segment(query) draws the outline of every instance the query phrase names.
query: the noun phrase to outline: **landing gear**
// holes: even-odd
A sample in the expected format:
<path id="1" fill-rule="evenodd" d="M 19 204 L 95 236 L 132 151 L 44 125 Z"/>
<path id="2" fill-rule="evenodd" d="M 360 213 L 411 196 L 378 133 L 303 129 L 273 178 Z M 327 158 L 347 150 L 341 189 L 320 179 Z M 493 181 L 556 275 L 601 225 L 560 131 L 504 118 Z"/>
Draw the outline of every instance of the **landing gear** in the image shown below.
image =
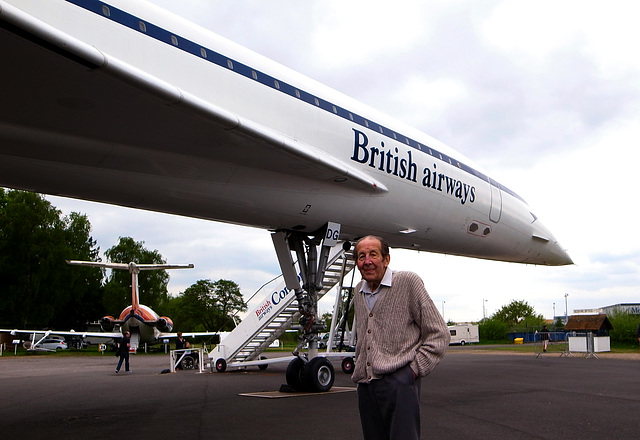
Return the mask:
<path id="1" fill-rule="evenodd" d="M 330 390 L 334 383 L 335 375 L 333 366 L 327 358 L 323 357 L 316 357 L 307 362 L 299 357 L 292 360 L 289 364 L 286 373 L 287 384 L 296 391 L 315 392 L 325 392 Z"/>
<path id="2" fill-rule="evenodd" d="M 312 358 L 306 366 L 304 376 L 305 385 L 313 392 L 325 392 L 330 390 L 334 382 L 335 375 L 333 366 L 329 360 L 323 357 Z"/>
<path id="3" fill-rule="evenodd" d="M 288 366 L 286 375 L 287 383 L 291 388 L 301 391 L 324 392 L 330 390 L 334 381 L 334 368 L 325 357 L 318 357 L 318 332 L 326 330 L 326 324 L 317 317 L 318 292 L 323 289 L 323 280 L 329 259 L 329 254 L 332 247 L 336 245 L 340 232 L 340 224 L 328 223 L 325 227 L 313 234 L 309 234 L 298 231 L 283 231 L 274 233 L 272 237 L 280 265 L 288 288 L 294 291 L 298 304 L 299 322 L 302 332 L 298 345 L 293 353 L 296 357 Z M 308 360 L 300 355 L 300 350 L 308 344 Z M 299 271 L 297 271 L 291 255 L 292 250 L 296 254 Z"/>
<path id="4" fill-rule="evenodd" d="M 293 389 L 299 391 L 306 391 L 305 383 L 304 379 L 305 367 L 306 365 L 304 360 L 298 357 L 292 360 L 289 364 L 286 371 L 286 380 L 288 385 Z"/>

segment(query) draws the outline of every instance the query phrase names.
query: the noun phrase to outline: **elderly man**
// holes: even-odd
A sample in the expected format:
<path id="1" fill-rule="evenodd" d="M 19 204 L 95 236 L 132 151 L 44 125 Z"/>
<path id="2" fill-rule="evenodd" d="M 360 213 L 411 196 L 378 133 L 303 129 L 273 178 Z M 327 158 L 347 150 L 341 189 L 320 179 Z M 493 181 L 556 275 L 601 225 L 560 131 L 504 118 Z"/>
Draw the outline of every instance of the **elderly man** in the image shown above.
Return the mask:
<path id="1" fill-rule="evenodd" d="M 365 439 L 418 439 L 420 435 L 420 378 L 430 373 L 443 356 L 450 339 L 447 326 L 428 294 L 420 277 L 412 272 L 387 270 L 390 260 L 389 247 L 383 239 L 373 236 L 368 236 L 359 240 L 355 246 L 354 255 L 363 280 L 356 286 L 355 307 L 357 337 L 355 369 L 352 378 L 357 385 L 360 416 Z"/>

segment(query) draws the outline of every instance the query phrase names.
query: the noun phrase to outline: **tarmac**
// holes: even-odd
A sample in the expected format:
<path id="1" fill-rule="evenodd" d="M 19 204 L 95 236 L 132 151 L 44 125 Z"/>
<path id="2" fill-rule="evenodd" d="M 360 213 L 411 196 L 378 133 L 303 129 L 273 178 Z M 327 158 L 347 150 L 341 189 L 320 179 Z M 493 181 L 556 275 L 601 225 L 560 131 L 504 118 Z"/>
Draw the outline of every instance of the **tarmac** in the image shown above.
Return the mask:
<path id="1" fill-rule="evenodd" d="M 0 359 L 0 438 L 55 439 L 111 439 L 115 438 L 150 439 L 280 439 L 303 438 L 328 439 L 362 439 L 354 384 L 337 363 L 334 387 L 329 393 L 280 395 L 278 390 L 285 381 L 286 364 L 275 364 L 262 371 L 255 367 L 222 373 L 200 372 L 192 370 L 161 375 L 162 370 L 169 368 L 169 355 L 131 355 L 131 373 L 115 373 L 116 358 L 112 355 L 75 357 L 39 355 L 16 357 L 7 351 Z M 599 359 L 553 354 L 509 354 L 464 347 L 452 347 L 438 367 L 422 381 L 422 439 L 445 439 L 636 439 L 640 437 L 640 355 L 619 357 L 603 354 Z"/>

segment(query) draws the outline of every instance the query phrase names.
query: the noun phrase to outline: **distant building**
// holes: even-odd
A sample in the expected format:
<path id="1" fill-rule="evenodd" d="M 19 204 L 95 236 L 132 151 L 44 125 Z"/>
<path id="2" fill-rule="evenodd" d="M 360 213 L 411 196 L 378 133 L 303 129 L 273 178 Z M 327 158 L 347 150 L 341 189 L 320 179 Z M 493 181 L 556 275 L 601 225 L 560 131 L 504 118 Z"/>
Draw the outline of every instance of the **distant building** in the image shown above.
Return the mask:
<path id="1" fill-rule="evenodd" d="M 618 312 L 626 312 L 632 314 L 636 314 L 640 315 L 640 303 L 623 303 L 621 304 L 611 305 L 600 308 L 594 309 L 578 309 L 574 310 L 574 314 L 605 314 L 609 315 Z"/>
<path id="2" fill-rule="evenodd" d="M 573 312 L 574 315 L 593 315 L 602 314 L 611 315 L 617 312 L 627 312 L 631 314 L 635 314 L 640 315 L 640 303 L 622 303 L 599 308 L 583 309 L 574 309 Z M 554 318 L 554 323 L 560 320 L 563 324 L 567 324 L 567 317 L 564 315 L 556 315 Z"/>

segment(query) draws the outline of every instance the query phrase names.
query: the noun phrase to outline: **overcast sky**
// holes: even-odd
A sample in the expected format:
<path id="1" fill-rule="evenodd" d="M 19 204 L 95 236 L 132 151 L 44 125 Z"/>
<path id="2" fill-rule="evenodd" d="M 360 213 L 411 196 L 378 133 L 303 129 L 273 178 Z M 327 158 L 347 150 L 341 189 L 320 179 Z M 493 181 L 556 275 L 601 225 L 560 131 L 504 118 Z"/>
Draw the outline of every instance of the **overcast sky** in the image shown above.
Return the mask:
<path id="1" fill-rule="evenodd" d="M 567 267 L 537 267 L 392 249 L 392 268 L 414 270 L 421 275 L 431 296 L 448 321 L 475 321 L 516 299 L 526 301 L 547 318 L 569 311 L 640 301 L 640 240 L 635 232 L 640 191 L 636 183 L 640 112 L 640 58 L 637 52 L 640 30 L 636 23 L 640 7 L 635 2 L 547 1 L 528 2 L 463 0 L 429 1 L 271 1 L 153 0 L 157 4 L 424 131 L 474 160 L 496 179 L 518 193 L 569 252 L 576 265 Z M 171 272 L 170 292 L 178 293 L 199 279 L 232 279 L 247 296 L 280 272 L 267 231 L 51 197 L 52 202 L 66 213 L 72 210 L 87 213 L 93 226 L 92 233 L 103 251 L 116 244 L 119 236 L 130 236 L 162 254 L 169 263 L 194 263 L 197 269 Z"/>

